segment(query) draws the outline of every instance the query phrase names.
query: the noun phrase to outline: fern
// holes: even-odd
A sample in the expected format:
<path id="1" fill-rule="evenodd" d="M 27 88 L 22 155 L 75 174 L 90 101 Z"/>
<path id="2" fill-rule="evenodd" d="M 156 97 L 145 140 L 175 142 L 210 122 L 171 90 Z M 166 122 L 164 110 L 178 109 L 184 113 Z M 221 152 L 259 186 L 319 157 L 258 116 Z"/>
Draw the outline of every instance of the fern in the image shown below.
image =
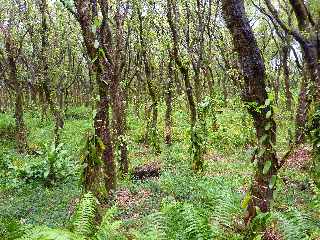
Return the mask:
<path id="1" fill-rule="evenodd" d="M 86 193 L 81 200 L 78 206 L 75 214 L 73 218 L 73 227 L 72 232 L 68 230 L 60 229 L 54 229 L 44 226 L 39 226 L 35 227 L 30 230 L 26 231 L 26 233 L 19 240 L 81 240 L 88 239 L 85 237 L 92 235 L 93 229 L 93 223 L 95 215 L 96 203 L 96 199 L 92 193 Z"/>
<path id="2" fill-rule="evenodd" d="M 119 240 L 126 239 L 126 237 L 121 233 L 122 221 L 118 221 L 114 219 L 114 215 L 115 215 L 117 211 L 117 207 L 113 207 L 109 209 L 108 209 L 104 216 L 99 228 L 95 235 L 94 239 L 97 240 Z"/>
<path id="3" fill-rule="evenodd" d="M 89 192 L 84 195 L 79 204 L 73 218 L 73 232 L 84 236 L 88 236 L 92 235 L 94 228 L 94 224 L 93 226 L 96 210 L 96 199 L 92 193 L 90 192 Z"/>
<path id="4" fill-rule="evenodd" d="M 274 217 L 278 222 L 278 227 L 281 234 L 283 235 L 284 239 L 291 240 L 302 239 L 300 240 L 306 239 L 310 239 L 309 236 L 313 229 L 316 229 L 320 226 L 316 226 L 316 224 L 310 216 L 309 214 L 305 214 L 298 211 L 298 210 L 295 209 L 286 213 L 274 213 Z"/>
<path id="5" fill-rule="evenodd" d="M 168 230 L 167 223 L 167 217 L 163 212 L 157 211 L 147 216 L 146 220 L 147 224 L 143 227 L 142 231 L 137 232 L 134 232 L 135 237 L 139 240 L 163 240 L 167 239 L 166 234 Z"/>
<path id="6" fill-rule="evenodd" d="M 234 222 L 234 220 L 238 218 L 238 216 L 242 214 L 242 212 L 240 208 L 240 199 L 231 192 L 226 190 L 222 190 L 218 192 L 216 192 L 216 199 L 214 200 L 212 216 L 212 223 L 220 227 L 225 228 L 233 228 Z"/>
<path id="7" fill-rule="evenodd" d="M 182 215 L 184 220 L 185 228 L 186 226 L 185 231 L 186 238 L 184 239 L 210 239 L 212 238 L 212 234 L 211 229 L 209 225 L 208 217 L 202 212 L 197 209 L 191 204 L 183 204 Z"/>
<path id="8" fill-rule="evenodd" d="M 160 212 L 154 213 L 148 216 L 146 220 L 148 221 L 144 230 L 144 234 L 136 233 L 135 235 L 137 239 L 147 239 L 151 240 L 155 239 L 159 240 L 166 239 L 212 239 L 212 233 L 211 228 L 209 224 L 208 218 L 204 212 L 190 203 L 183 203 L 175 202 L 171 198 L 171 201 L 164 203 L 162 207 Z"/>
<path id="9" fill-rule="evenodd" d="M 44 226 L 39 226 L 27 231 L 26 232 L 23 237 L 22 237 L 17 240 L 85 240 L 85 237 L 78 234 L 73 233 L 67 230 L 59 229 L 52 229 L 48 227 Z"/>

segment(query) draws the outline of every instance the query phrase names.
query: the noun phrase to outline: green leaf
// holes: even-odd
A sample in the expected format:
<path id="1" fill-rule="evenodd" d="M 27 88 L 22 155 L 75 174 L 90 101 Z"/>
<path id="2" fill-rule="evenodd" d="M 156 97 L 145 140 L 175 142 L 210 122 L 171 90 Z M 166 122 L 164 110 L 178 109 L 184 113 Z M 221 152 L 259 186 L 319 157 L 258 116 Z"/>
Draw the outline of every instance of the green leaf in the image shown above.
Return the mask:
<path id="1" fill-rule="evenodd" d="M 105 150 L 105 146 L 101 138 L 99 136 L 97 139 L 100 147 L 103 152 Z"/>
<path id="2" fill-rule="evenodd" d="M 49 174 L 49 170 L 47 169 L 48 170 L 44 171 L 43 176 L 45 179 L 47 178 Z"/>
<path id="3" fill-rule="evenodd" d="M 248 205 L 251 199 L 251 196 L 249 190 L 246 194 L 246 195 L 243 200 L 241 204 L 241 206 L 243 209 L 247 208 Z"/>
<path id="4" fill-rule="evenodd" d="M 272 187 L 274 187 L 276 183 L 277 177 L 276 175 L 273 175 L 269 184 L 269 188 L 272 189 L 274 188 Z"/>
<path id="5" fill-rule="evenodd" d="M 269 173 L 268 172 L 269 170 L 272 164 L 273 163 L 269 160 L 265 162 L 263 170 L 263 174 Z"/>
<path id="6" fill-rule="evenodd" d="M 270 110 L 269 110 L 266 115 L 266 118 L 269 119 L 271 117 L 272 113 Z"/>
<path id="7" fill-rule="evenodd" d="M 269 121 L 265 127 L 266 132 L 267 131 L 271 129 L 271 123 Z"/>
<path id="8" fill-rule="evenodd" d="M 260 234 L 256 236 L 253 240 L 261 240 L 263 236 L 263 235 Z"/>
<path id="9" fill-rule="evenodd" d="M 265 152 L 265 149 L 263 148 L 261 148 L 258 153 L 257 156 L 258 158 L 262 157 Z"/>
<path id="10" fill-rule="evenodd" d="M 267 140 L 268 136 L 269 135 L 265 134 L 259 139 L 259 141 L 261 144 L 265 142 Z"/>
<path id="11" fill-rule="evenodd" d="M 267 106 L 271 105 L 271 101 L 268 97 L 268 99 L 266 99 L 265 104 L 265 106 Z"/>

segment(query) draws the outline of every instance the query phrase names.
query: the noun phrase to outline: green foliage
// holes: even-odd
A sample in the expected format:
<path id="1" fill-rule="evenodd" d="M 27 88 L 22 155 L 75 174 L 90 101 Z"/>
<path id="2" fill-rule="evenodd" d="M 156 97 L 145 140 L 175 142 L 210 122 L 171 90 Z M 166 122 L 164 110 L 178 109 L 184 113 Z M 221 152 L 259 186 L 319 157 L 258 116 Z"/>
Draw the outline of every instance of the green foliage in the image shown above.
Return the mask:
<path id="1" fill-rule="evenodd" d="M 136 235 L 138 239 L 209 239 L 212 237 L 212 233 L 210 227 L 208 218 L 202 210 L 195 207 L 191 204 L 187 203 L 180 203 L 176 202 L 172 199 L 167 199 L 167 202 L 164 202 L 162 206 L 161 211 L 153 214 L 147 217 L 149 221 L 148 225 L 144 228 L 144 234 L 139 233 Z"/>
<path id="2" fill-rule="evenodd" d="M 44 226 L 38 226 L 28 231 L 20 238 L 17 240 L 85 240 L 85 237 L 71 232 L 67 230 L 59 229 L 52 229 L 48 227 Z"/>
<path id="3" fill-rule="evenodd" d="M 65 119 L 70 120 L 85 120 L 92 116 L 90 116 L 90 111 L 87 107 L 83 106 L 79 106 L 81 107 L 76 107 L 68 108 L 65 112 Z"/>
<path id="4" fill-rule="evenodd" d="M 1 183 L 9 181 L 15 184 L 4 186 L 11 191 L 3 191 L 4 185 L 0 186 L 0 198 L 7 200 L 0 204 L 0 218 L 4 224 L 0 225 L 1 239 L 14 239 L 26 232 L 38 239 L 56 239 L 58 236 L 65 239 L 84 239 L 84 234 L 76 233 L 75 219 L 78 215 L 78 225 L 90 226 L 79 230 L 86 229 L 87 239 L 201 239 L 243 239 L 250 234 L 252 238 L 262 236 L 264 227 L 276 228 L 283 236 L 292 235 L 291 239 L 303 236 L 316 239 L 319 233 L 317 222 L 317 213 L 308 210 L 319 209 L 319 195 L 315 194 L 317 185 L 308 186 L 309 174 L 293 169 L 284 169 L 274 184 L 276 184 L 275 202 L 270 216 L 258 215 L 250 229 L 244 230 L 243 211 L 240 206 L 245 197 L 243 185 L 247 186 L 252 176 L 252 167 L 249 156 L 245 156 L 245 149 L 252 149 L 255 137 L 250 117 L 243 109 L 238 100 L 229 100 L 230 104 L 221 104 L 217 98 L 212 99 L 215 110 L 215 117 L 211 119 L 211 113 L 206 117 L 207 135 L 201 141 L 209 151 L 204 156 L 206 166 L 201 174 L 196 174 L 189 168 L 192 160 L 188 151 L 190 136 L 187 112 L 182 107 L 174 111 L 173 144 L 167 148 L 161 144 L 162 153 L 158 155 L 149 147 L 139 142 L 140 137 L 144 134 L 142 121 L 131 111 L 128 117 L 128 133 L 126 137 L 129 144 L 129 157 L 133 167 L 154 159 L 161 162 L 162 169 L 159 179 L 146 180 L 142 182 L 137 182 L 127 179 L 119 181 L 119 189 L 128 188 L 133 195 L 126 206 L 110 207 L 102 218 L 102 224 L 98 227 L 94 221 L 87 225 L 88 219 L 92 218 L 89 201 L 82 206 L 84 199 L 79 204 L 76 212 L 69 223 L 69 211 L 71 199 L 75 199 L 80 194 L 76 180 L 69 176 L 75 175 L 82 164 L 72 156 L 82 155 L 81 140 L 88 129 L 92 131 L 92 121 L 72 118 L 68 119 L 60 137 L 64 144 L 57 150 L 51 144 L 51 135 L 52 123 L 48 121 L 41 123 L 36 114 L 32 117 L 30 113 L 26 114 L 32 140 L 30 146 L 35 154 L 22 156 L 16 153 L 11 140 L 6 141 L 0 149 L 0 165 Z M 59 179 L 53 187 L 47 188 L 34 179 L 42 179 L 50 159 Z M 280 149 L 285 149 L 287 128 L 292 126 L 287 117 L 278 112 L 277 116 L 281 122 L 286 121 L 278 130 L 280 134 Z M 163 117 L 164 107 L 159 104 L 159 139 L 163 131 Z M 305 216 L 300 220 L 292 221 L 292 211 L 284 212 L 289 207 Z M 141 189 L 151 193 L 142 200 L 137 196 Z M 25 172 L 28 165 L 31 172 L 17 177 L 21 169 Z M 306 234 L 297 235 L 291 228 L 295 227 Z M 66 169 L 66 175 L 58 173 L 57 169 Z M 306 184 L 307 190 L 300 190 L 299 184 Z M 281 180 L 285 176 L 290 177 L 288 183 Z M 71 231 L 66 230 L 65 226 L 73 226 Z M 37 225 L 46 226 L 33 228 Z M 25 239 L 30 239 L 25 234 Z"/>
<path id="5" fill-rule="evenodd" d="M 278 212 L 273 214 L 273 218 L 278 222 L 277 226 L 278 226 L 280 232 L 284 238 L 285 239 L 289 240 L 304 239 L 309 239 L 313 232 L 318 231 L 319 234 L 320 222 L 320 220 L 316 221 L 311 217 L 310 213 L 304 213 L 299 211 L 295 209 L 293 209 L 283 213 Z"/>
<path id="6" fill-rule="evenodd" d="M 269 212 L 264 213 L 257 209 L 257 214 L 250 224 L 248 229 L 245 234 L 246 234 L 247 239 L 262 239 L 264 233 L 268 226 L 271 226 L 272 220 L 271 213 Z"/>
<path id="7" fill-rule="evenodd" d="M 15 136 L 15 128 L 14 119 L 8 114 L 4 114 L 0 113 L 0 137 L 2 141 L 4 141 L 13 140 Z"/>
<path id="8" fill-rule="evenodd" d="M 55 228 L 57 229 L 50 228 L 46 226 L 37 226 L 32 228 L 25 231 L 23 235 L 19 240 L 27 239 L 30 240 L 79 240 L 83 239 L 102 240 L 122 240 L 127 239 L 121 229 L 123 222 L 115 219 L 115 215 L 118 211 L 116 207 L 113 207 L 107 210 L 105 214 L 99 227 L 95 227 L 95 217 L 96 213 L 97 201 L 91 192 L 87 192 L 89 193 L 84 194 L 72 218 L 72 226 L 71 230 L 61 229 Z M 20 233 L 16 229 L 16 234 Z M 19 227 L 13 226 L 17 229 Z"/>
<path id="9" fill-rule="evenodd" d="M 10 175 L 28 182 L 36 180 L 37 181 L 47 182 L 53 184 L 57 181 L 65 180 L 68 177 L 74 175 L 76 167 L 73 164 L 72 157 L 68 151 L 63 149 L 63 143 L 56 147 L 54 144 L 48 145 L 45 144 L 41 150 L 36 150 L 36 154 L 39 156 L 34 157 L 32 161 L 28 161 L 30 156 L 21 157 L 14 154 L 12 155 L 7 155 L 4 159 L 2 169 L 6 169 Z"/>
<path id="10" fill-rule="evenodd" d="M 94 227 L 94 220 L 96 212 L 96 199 L 92 193 L 89 192 L 85 194 L 84 195 L 81 200 L 77 207 L 76 211 L 73 217 L 73 232 L 79 234 L 79 235 L 88 236 L 92 235 Z"/>
<path id="11" fill-rule="evenodd" d="M 4 239 L 11 240 L 16 239 L 20 237 L 24 234 L 24 229 L 23 227 L 18 220 L 10 216 L 6 217 L 1 217 L 0 220 L 0 237 L 2 237 Z"/>
<path id="12" fill-rule="evenodd" d="M 316 183 L 320 186 L 320 106 L 314 106 L 314 108 L 310 111 L 309 116 L 308 128 L 309 134 L 313 147 L 313 165 L 311 169 L 311 172 Z"/>
<path id="13" fill-rule="evenodd" d="M 98 229 L 93 238 L 95 240 L 123 240 L 127 239 L 122 231 L 123 223 L 121 220 L 117 220 L 116 221 L 115 216 L 118 210 L 116 207 L 112 207 L 108 209 L 104 215 L 101 223 Z"/>

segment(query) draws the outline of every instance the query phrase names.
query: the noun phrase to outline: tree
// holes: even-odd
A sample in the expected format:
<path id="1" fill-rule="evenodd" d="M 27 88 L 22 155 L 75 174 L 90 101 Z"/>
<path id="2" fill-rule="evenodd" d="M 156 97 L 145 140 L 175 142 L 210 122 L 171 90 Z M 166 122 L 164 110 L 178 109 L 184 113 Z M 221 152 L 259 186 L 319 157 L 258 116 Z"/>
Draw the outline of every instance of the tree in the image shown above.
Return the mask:
<path id="1" fill-rule="evenodd" d="M 59 135 L 60 129 L 62 129 L 64 125 L 63 117 L 62 117 L 60 112 L 52 98 L 51 82 L 49 78 L 49 67 L 48 62 L 49 54 L 48 49 L 49 51 L 48 32 L 48 15 L 47 17 L 48 7 L 47 0 L 41 0 L 40 8 L 41 16 L 41 28 L 42 26 L 41 33 L 41 53 L 42 71 L 42 75 L 43 79 L 41 84 L 43 89 L 46 101 L 47 102 L 54 117 L 55 125 L 54 133 L 55 139 L 55 145 L 58 146 L 59 144 Z"/>
<path id="2" fill-rule="evenodd" d="M 320 98 L 320 56 L 319 52 L 320 47 L 318 43 L 319 28 L 319 24 L 303 0 L 290 0 L 289 2 L 297 20 L 299 30 L 293 30 L 284 23 L 280 17 L 279 13 L 269 0 L 264 0 L 264 1 L 273 17 L 275 22 L 289 35 L 293 37 L 300 45 L 304 58 L 305 65 L 307 73 L 307 79 L 303 79 L 301 89 L 298 113 L 296 120 L 297 125 L 296 134 L 296 143 L 303 143 L 306 128 L 307 114 L 311 101 L 314 101 L 315 105 L 318 105 Z M 308 93 L 309 86 L 308 79 L 310 79 L 312 86 L 311 94 Z M 310 94 L 312 97 L 308 97 Z"/>
<path id="3" fill-rule="evenodd" d="M 190 72 L 189 65 L 188 61 L 183 61 L 180 51 L 180 46 L 179 42 L 180 42 L 178 30 L 177 26 L 177 22 L 179 22 L 178 16 L 178 12 L 176 2 L 171 0 L 167 0 L 167 17 L 171 32 L 172 40 L 172 50 L 170 54 L 171 58 L 174 60 L 180 71 L 182 75 L 184 83 L 187 100 L 190 112 L 190 123 L 191 145 L 191 149 L 193 153 L 193 162 L 192 167 L 195 171 L 199 171 L 203 170 L 202 154 L 202 148 L 200 140 L 199 142 L 198 132 L 196 131 L 197 123 L 197 117 L 198 119 L 197 113 L 196 102 L 195 102 L 193 90 L 190 78 Z"/>
<path id="4" fill-rule="evenodd" d="M 244 82 L 244 87 L 242 97 L 248 107 L 249 112 L 253 119 L 257 137 L 259 144 L 259 148 L 257 156 L 257 164 L 253 182 L 249 193 L 250 199 L 248 202 L 246 222 L 250 222 L 256 215 L 256 206 L 263 212 L 269 211 L 274 189 L 274 179 L 276 178 L 279 165 L 274 146 L 276 139 L 276 124 L 272 116 L 272 109 L 270 101 L 267 94 L 265 80 L 266 76 L 264 63 L 259 49 L 248 19 L 245 14 L 244 0 L 223 0 L 222 5 L 223 15 L 227 26 L 232 36 L 235 49 L 238 55 Z"/>
<path id="5" fill-rule="evenodd" d="M 9 23 L 9 28 L 4 30 L 5 48 L 9 70 L 9 79 L 10 83 L 13 87 L 15 92 L 15 111 L 16 133 L 16 143 L 18 152 L 22 153 L 26 153 L 27 149 L 27 143 L 26 128 L 23 117 L 24 113 L 23 106 L 23 92 L 22 83 L 18 76 L 17 63 L 17 59 L 19 58 L 21 47 L 19 48 L 13 39 L 11 32 L 11 23 Z"/>

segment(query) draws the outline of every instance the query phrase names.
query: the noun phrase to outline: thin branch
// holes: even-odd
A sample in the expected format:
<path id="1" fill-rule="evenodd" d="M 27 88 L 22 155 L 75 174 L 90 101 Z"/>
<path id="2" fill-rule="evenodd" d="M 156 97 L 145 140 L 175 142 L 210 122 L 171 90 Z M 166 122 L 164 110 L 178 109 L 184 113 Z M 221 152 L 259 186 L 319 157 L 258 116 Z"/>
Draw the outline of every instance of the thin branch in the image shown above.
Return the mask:
<path id="1" fill-rule="evenodd" d="M 272 15 L 278 24 L 287 34 L 292 35 L 295 39 L 297 41 L 302 45 L 305 45 L 306 43 L 305 39 L 303 38 L 299 32 L 288 28 L 284 22 L 280 19 L 278 11 L 276 10 L 270 1 L 271 0 L 264 0 L 264 1 Z"/>

